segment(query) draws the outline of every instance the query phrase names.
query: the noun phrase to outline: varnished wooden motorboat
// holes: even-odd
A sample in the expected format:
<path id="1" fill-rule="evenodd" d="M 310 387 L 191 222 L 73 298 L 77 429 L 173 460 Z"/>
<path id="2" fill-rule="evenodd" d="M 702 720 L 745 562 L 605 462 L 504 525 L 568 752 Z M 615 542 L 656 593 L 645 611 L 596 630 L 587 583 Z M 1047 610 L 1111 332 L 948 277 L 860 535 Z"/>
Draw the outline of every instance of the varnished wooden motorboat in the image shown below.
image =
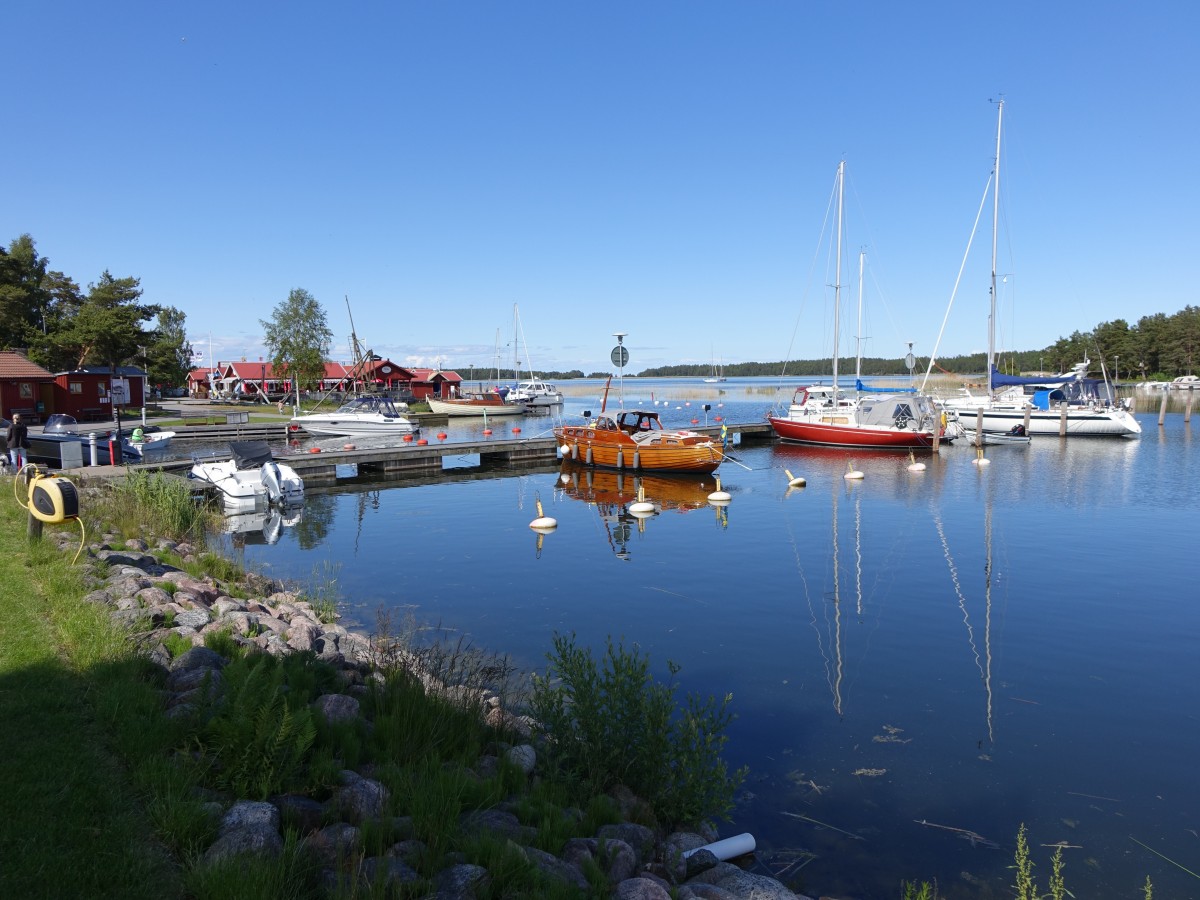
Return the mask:
<path id="1" fill-rule="evenodd" d="M 626 410 L 615 416 L 603 412 L 585 425 L 563 425 L 554 428 L 554 434 L 564 458 L 588 465 L 636 471 L 691 472 L 714 472 L 724 459 L 723 445 L 706 435 L 688 430 L 664 429 L 657 412 L 642 410 Z"/>

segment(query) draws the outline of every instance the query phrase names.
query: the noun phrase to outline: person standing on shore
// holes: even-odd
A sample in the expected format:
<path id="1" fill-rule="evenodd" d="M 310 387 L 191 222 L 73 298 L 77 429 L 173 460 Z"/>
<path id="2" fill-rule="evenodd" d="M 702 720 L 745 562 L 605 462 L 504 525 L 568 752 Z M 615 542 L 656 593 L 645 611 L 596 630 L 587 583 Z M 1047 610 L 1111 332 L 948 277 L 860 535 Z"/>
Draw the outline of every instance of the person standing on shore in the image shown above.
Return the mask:
<path id="1" fill-rule="evenodd" d="M 10 460 L 14 473 L 19 472 L 23 464 L 24 458 L 24 450 L 29 449 L 28 428 L 22 420 L 20 413 L 14 413 L 12 421 L 7 431 L 6 438 Z"/>

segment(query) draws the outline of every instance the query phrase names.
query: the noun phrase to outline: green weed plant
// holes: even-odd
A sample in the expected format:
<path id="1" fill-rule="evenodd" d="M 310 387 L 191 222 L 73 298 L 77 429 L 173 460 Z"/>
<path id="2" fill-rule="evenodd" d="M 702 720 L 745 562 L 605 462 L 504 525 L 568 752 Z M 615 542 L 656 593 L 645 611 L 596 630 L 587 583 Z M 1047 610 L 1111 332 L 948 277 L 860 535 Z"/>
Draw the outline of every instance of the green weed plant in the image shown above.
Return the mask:
<path id="1" fill-rule="evenodd" d="M 682 708 L 676 704 L 674 678 L 680 668 L 669 662 L 671 681 L 659 684 L 650 675 L 648 658 L 608 639 L 603 660 L 598 664 L 590 651 L 577 647 L 574 634 L 568 637 L 556 634 L 547 671 L 533 680 L 532 711 L 544 733 L 547 749 L 560 777 L 579 778 L 603 791 L 622 784 L 649 803 L 659 821 L 665 825 L 697 824 L 713 818 L 728 818 L 735 792 L 746 776 L 745 768 L 730 773 L 721 755 L 730 718 L 731 697 L 702 699 L 691 694 Z"/>

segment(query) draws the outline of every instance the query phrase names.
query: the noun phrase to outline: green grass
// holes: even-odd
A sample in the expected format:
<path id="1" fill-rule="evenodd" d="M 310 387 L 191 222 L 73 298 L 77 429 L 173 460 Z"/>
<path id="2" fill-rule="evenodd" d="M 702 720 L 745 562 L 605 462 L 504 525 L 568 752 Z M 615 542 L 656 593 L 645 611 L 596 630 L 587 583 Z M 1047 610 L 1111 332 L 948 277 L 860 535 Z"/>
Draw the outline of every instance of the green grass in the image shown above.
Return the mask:
<path id="1" fill-rule="evenodd" d="M 484 725 L 485 691 L 499 691 L 508 710 L 524 698 L 509 662 L 460 643 L 424 639 L 432 631 L 414 626 L 397 636 L 384 616 L 377 633 L 380 680 L 370 680 L 361 703 L 370 722 L 329 723 L 309 709 L 314 697 L 340 689 L 340 675 L 309 652 L 278 658 L 248 650 L 227 631 L 208 634 L 205 642 L 228 658 L 220 693 L 190 716 L 168 717 L 163 710 L 161 672 L 136 652 L 127 634 L 112 627 L 107 607 L 79 601 L 88 589 L 83 572 L 48 539 L 32 544 L 25 536 L 25 511 L 14 502 L 0 503 L 0 711 L 6 788 L 0 795 L 0 897 L 177 898 L 316 898 L 325 896 L 317 874 L 298 863 L 295 834 L 286 833 L 283 857 L 207 868 L 199 862 L 216 835 L 218 820 L 203 800 L 224 789 L 227 797 L 248 798 L 295 790 L 319 800 L 329 799 L 343 769 L 369 766 L 391 795 L 382 820 L 364 828 L 364 854 L 381 855 L 400 838 L 394 817 L 407 816 L 427 851 L 416 865 L 423 881 L 397 892 L 344 877 L 333 900 L 363 897 L 420 897 L 435 874 L 457 858 L 488 867 L 492 881 L 480 898 L 581 896 L 578 889 L 547 881 L 512 842 L 500 836 L 464 833 L 462 816 L 511 801 L 521 823 L 533 829 L 535 846 L 555 854 L 572 837 L 593 836 L 600 825 L 620 820 L 614 802 L 602 794 L 603 784 L 564 768 L 558 777 L 529 778 L 504 760 L 485 778 L 474 771 L 479 759 L 499 744 L 520 742 L 517 734 Z M 122 540 L 153 535 L 142 526 L 153 516 L 192 535 L 198 524 L 182 513 L 170 487 L 136 482 L 131 487 L 80 492 L 92 533 L 111 533 L 120 517 Z M 694 733 L 674 732 L 684 754 L 679 771 L 695 773 L 704 792 L 712 788 L 711 756 L 689 745 L 724 723 L 723 705 L 693 708 L 682 715 Z M 636 715 L 662 706 L 662 690 L 627 676 L 618 692 Z M 219 557 L 203 554 L 192 572 L 232 580 L 242 573 Z M 587 870 L 591 896 L 608 896 L 603 876 L 595 865 Z M 638 675 L 641 660 L 621 654 L 621 671 Z M 327 571 L 317 594 L 332 595 L 336 572 Z M 189 640 L 167 639 L 172 655 L 187 651 Z M 0 480 L 0 497 L 11 490 L 10 480 Z"/>
<path id="2" fill-rule="evenodd" d="M 144 898 L 181 896 L 179 877 L 155 835 L 153 824 L 139 801 L 141 790 L 122 761 L 125 750 L 150 750 L 136 734 L 141 715 L 154 715 L 159 703 L 150 685 L 141 679 L 143 664 L 126 652 L 123 637 L 112 630 L 103 609 L 77 602 L 85 590 L 63 556 L 46 544 L 29 547 L 25 534 L 26 513 L 13 502 L 0 503 L 0 719 L 7 725 L 0 733 L 0 756 L 4 761 L 6 787 L 0 794 L 0 897 L 49 897 Z M 6 479 L 0 488 L 6 494 L 12 486 Z M 111 730 L 115 720 L 123 723 L 115 733 Z"/>

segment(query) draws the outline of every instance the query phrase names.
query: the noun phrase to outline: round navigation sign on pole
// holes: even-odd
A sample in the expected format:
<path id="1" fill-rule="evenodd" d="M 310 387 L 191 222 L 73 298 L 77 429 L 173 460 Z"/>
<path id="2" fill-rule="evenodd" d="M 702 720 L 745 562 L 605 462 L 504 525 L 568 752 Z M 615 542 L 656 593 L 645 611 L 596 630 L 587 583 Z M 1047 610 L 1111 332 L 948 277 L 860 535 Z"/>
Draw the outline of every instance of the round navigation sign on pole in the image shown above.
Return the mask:
<path id="1" fill-rule="evenodd" d="M 611 352 L 610 357 L 613 364 L 619 368 L 624 368 L 627 364 L 629 360 L 629 355 L 628 351 L 624 346 L 619 344 Z"/>

